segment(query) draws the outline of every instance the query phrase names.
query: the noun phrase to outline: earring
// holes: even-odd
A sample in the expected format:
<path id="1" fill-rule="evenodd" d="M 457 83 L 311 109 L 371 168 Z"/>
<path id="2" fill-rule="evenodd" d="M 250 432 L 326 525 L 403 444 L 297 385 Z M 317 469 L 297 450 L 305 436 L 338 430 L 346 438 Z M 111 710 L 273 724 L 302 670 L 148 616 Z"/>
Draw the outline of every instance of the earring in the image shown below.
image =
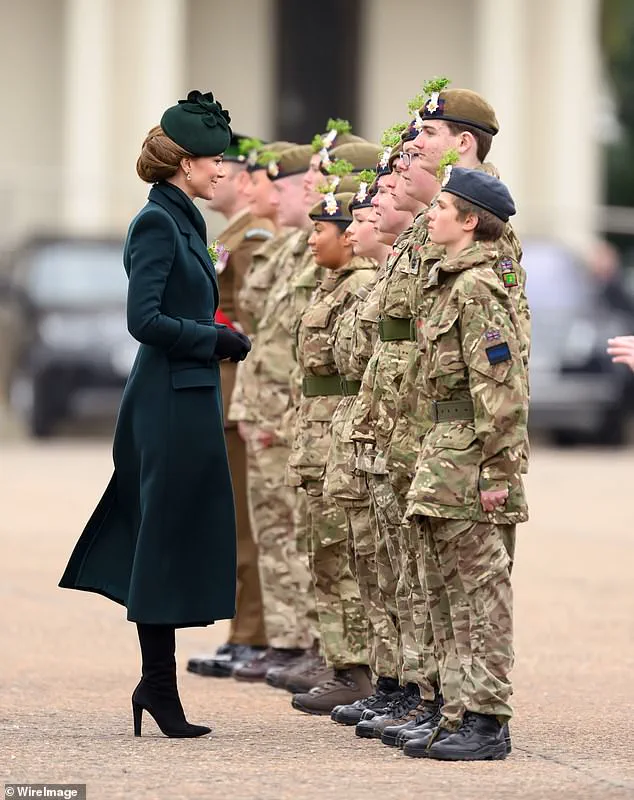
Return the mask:
<path id="1" fill-rule="evenodd" d="M 186 174 L 186 179 L 187 181 L 191 181 L 191 174 L 192 173 L 188 172 Z"/>

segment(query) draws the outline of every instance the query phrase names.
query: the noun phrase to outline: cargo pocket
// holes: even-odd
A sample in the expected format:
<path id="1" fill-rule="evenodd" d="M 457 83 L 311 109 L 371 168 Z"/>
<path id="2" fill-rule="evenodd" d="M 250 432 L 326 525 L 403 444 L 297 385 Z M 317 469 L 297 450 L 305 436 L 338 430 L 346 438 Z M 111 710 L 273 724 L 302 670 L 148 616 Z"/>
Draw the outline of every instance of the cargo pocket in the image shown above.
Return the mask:
<path id="1" fill-rule="evenodd" d="M 410 492 L 410 497 L 420 502 L 443 506 L 469 506 L 477 501 L 479 493 L 478 487 L 481 457 L 481 447 L 472 423 L 458 422 L 453 421 L 437 424 L 429 431 L 424 440 L 418 462 L 416 476 Z"/>

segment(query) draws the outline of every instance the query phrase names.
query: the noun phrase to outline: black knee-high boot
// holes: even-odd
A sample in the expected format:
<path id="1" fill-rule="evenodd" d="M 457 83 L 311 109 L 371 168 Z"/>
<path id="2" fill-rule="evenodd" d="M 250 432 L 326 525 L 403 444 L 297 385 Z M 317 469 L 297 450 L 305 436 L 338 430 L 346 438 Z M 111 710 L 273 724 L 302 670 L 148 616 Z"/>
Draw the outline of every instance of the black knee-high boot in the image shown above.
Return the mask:
<path id="1" fill-rule="evenodd" d="M 200 736 L 210 733 L 210 728 L 187 723 L 178 693 L 176 674 L 175 647 L 175 630 L 173 626 L 159 625 L 137 624 L 137 628 L 142 658 L 142 678 L 132 695 L 134 730 L 135 737 L 141 735 L 142 711 L 146 710 L 155 720 L 164 735 L 174 738 L 188 738 Z"/>

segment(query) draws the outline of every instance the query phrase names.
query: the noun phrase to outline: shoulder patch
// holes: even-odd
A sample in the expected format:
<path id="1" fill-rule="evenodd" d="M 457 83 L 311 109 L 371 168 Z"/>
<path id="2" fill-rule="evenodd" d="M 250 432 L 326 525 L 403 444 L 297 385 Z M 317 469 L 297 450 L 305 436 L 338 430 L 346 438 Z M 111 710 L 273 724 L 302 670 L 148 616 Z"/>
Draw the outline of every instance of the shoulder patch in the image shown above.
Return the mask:
<path id="1" fill-rule="evenodd" d="M 499 344 L 486 348 L 486 354 L 490 364 L 493 365 L 506 361 L 511 360 L 511 352 L 508 343 L 504 342 Z"/>
<path id="2" fill-rule="evenodd" d="M 264 228 L 254 228 L 247 230 L 244 236 L 245 240 L 259 240 L 263 241 L 268 240 L 273 238 L 274 234 L 270 231 Z"/>
<path id="3" fill-rule="evenodd" d="M 502 274 L 502 280 L 505 287 L 510 288 L 516 287 L 518 284 L 518 280 L 513 261 L 509 258 L 504 258 L 499 264 Z"/>

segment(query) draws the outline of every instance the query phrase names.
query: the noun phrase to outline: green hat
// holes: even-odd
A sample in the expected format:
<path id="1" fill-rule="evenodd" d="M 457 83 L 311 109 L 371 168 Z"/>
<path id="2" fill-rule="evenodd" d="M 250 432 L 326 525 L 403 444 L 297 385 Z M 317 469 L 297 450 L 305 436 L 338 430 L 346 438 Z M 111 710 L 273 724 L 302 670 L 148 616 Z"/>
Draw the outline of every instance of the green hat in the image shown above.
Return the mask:
<path id="1" fill-rule="evenodd" d="M 314 206 L 309 213 L 310 219 L 314 221 L 323 221 L 334 222 L 345 228 L 352 222 L 352 215 L 349 208 L 350 202 L 354 196 L 352 192 L 340 192 L 336 194 L 328 192 L 321 201 Z"/>
<path id="2" fill-rule="evenodd" d="M 365 141 L 362 137 L 352 134 L 350 124 L 347 120 L 330 118 L 326 127 L 326 132 L 322 134 L 318 134 L 313 138 L 312 147 L 314 153 L 319 153 L 323 165 L 327 165 L 330 161 L 330 152 L 334 146 L 356 142 L 361 142 Z"/>
<path id="3" fill-rule="evenodd" d="M 419 112 L 422 119 L 437 119 L 472 126 L 492 135 L 498 134 L 499 125 L 493 108 L 482 96 L 475 92 L 467 89 L 444 89 L 439 92 L 432 92 L 431 96 L 422 107 Z"/>
<path id="4" fill-rule="evenodd" d="M 261 143 L 255 148 L 250 151 L 247 157 L 247 171 L 252 172 L 266 169 L 269 176 L 275 171 L 272 165 L 278 162 L 282 151 L 298 146 L 294 143 L 285 141 L 277 141 L 265 145 Z"/>
<path id="5" fill-rule="evenodd" d="M 245 164 L 247 159 L 248 152 L 245 152 L 244 142 L 258 142 L 262 145 L 266 144 L 258 139 L 254 139 L 244 134 L 239 134 L 233 133 L 232 135 L 230 144 L 224 153 L 224 160 L 228 162 Z"/>
<path id="6" fill-rule="evenodd" d="M 203 93 L 196 90 L 189 92 L 186 100 L 179 100 L 177 105 L 170 107 L 164 112 L 160 121 L 160 126 L 166 135 L 178 145 L 195 157 L 215 156 L 224 152 L 230 144 L 232 133 L 230 126 L 230 115 L 214 98 L 211 92 Z"/>
<path id="7" fill-rule="evenodd" d="M 309 169 L 311 157 L 314 153 L 313 148 L 309 145 L 296 145 L 285 150 L 279 155 L 279 159 L 275 161 L 271 160 L 268 165 L 267 172 L 270 180 L 275 181 L 283 178 L 305 173 Z"/>
<path id="8" fill-rule="evenodd" d="M 463 199 L 491 213 L 506 223 L 510 217 L 516 213 L 514 202 L 508 189 L 504 183 L 497 178 L 478 170 L 455 167 L 447 167 L 446 177 L 442 184 L 442 191 L 450 193 Z"/>
<path id="9" fill-rule="evenodd" d="M 333 161 L 342 159 L 350 162 L 353 166 L 352 173 L 358 173 L 365 169 L 373 169 L 375 168 L 381 152 L 381 146 L 365 141 L 337 145 L 330 153 L 330 157 Z"/>

